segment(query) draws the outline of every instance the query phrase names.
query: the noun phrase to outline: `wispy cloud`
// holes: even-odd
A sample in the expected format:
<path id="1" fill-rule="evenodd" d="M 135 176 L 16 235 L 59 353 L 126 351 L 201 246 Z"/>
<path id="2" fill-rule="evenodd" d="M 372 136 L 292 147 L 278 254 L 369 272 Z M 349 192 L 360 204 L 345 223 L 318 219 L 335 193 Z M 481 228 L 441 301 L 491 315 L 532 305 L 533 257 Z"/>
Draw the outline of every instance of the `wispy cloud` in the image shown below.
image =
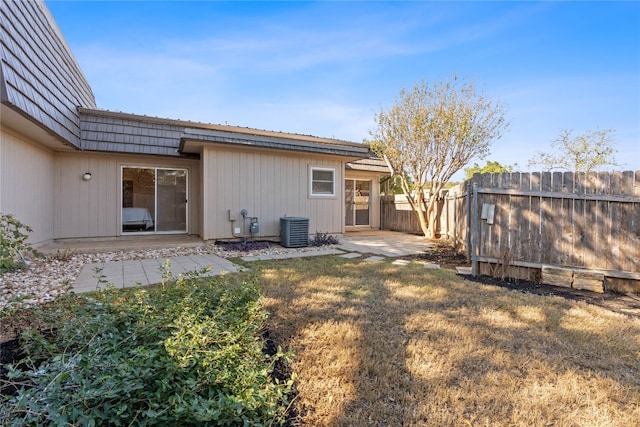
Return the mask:
<path id="1" fill-rule="evenodd" d="M 488 94 L 506 103 L 512 128 L 495 147 L 492 158 L 507 164 L 526 164 L 528 152 L 549 143 L 563 127 L 580 131 L 594 127 L 615 128 L 626 158 L 636 158 L 635 167 L 640 169 L 640 92 L 637 29 L 607 33 L 609 46 L 596 35 L 588 46 L 581 37 L 591 25 L 603 23 L 599 15 L 583 16 L 579 24 L 565 18 L 586 8 L 567 3 L 443 2 L 314 2 L 310 3 L 276 3 L 259 11 L 234 3 L 191 4 L 192 8 L 208 12 L 203 17 L 170 16 L 155 29 L 150 18 L 142 28 L 125 27 L 127 41 L 120 40 L 120 30 L 105 34 L 85 35 L 75 40 L 71 45 L 94 90 L 99 107 L 151 115 L 244 126 L 361 141 L 373 125 L 373 110 L 393 104 L 400 87 L 409 88 L 418 81 L 449 77 L 452 73 L 472 77 Z M 588 3 L 592 13 L 623 6 Z M 134 3 L 138 14 L 145 14 L 144 3 Z M 611 11 L 610 20 L 618 26 L 621 18 Z M 165 3 L 160 9 L 173 10 L 173 3 Z M 144 37 L 144 47 L 134 41 L 139 36 Z M 118 4 L 118 14 L 128 3 Z"/>

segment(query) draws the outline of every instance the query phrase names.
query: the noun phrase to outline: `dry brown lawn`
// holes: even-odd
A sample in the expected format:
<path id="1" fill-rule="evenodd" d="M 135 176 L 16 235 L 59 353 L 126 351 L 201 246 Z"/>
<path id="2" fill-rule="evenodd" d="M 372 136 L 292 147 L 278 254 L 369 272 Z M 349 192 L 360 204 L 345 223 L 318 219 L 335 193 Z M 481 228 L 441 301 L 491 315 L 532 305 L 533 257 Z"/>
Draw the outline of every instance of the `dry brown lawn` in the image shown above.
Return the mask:
<path id="1" fill-rule="evenodd" d="M 264 287 L 266 307 L 271 314 L 269 326 L 273 337 L 296 352 L 291 368 L 297 375 L 297 425 L 313 426 L 640 426 L 640 321 L 593 306 L 556 297 L 531 295 L 467 281 L 446 270 L 426 270 L 417 262 L 405 267 L 391 265 L 390 261 L 371 263 L 327 257 L 250 264 L 250 274 Z"/>

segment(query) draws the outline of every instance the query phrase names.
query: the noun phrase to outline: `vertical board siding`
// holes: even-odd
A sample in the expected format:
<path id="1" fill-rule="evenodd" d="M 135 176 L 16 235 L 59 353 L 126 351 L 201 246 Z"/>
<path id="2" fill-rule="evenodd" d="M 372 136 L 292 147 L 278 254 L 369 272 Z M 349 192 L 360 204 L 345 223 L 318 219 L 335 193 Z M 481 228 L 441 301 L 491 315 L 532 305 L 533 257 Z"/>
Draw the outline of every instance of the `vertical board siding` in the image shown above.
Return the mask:
<path id="1" fill-rule="evenodd" d="M 579 173 L 565 172 L 487 174 L 475 175 L 469 183 L 478 185 L 478 256 L 505 260 L 593 269 L 640 272 L 640 171 Z M 454 232 L 458 240 L 468 246 L 470 239 L 468 202 L 470 186 L 464 183 L 449 190 L 445 206 L 440 209 L 440 236 L 453 236 Z M 409 211 L 404 196 L 382 196 L 383 225 L 385 229 L 420 233 L 420 228 L 413 212 Z M 494 224 L 480 218 L 482 204 L 495 204 Z M 455 221 L 450 215 L 456 211 Z"/>
<path id="2" fill-rule="evenodd" d="M 0 199 L 1 213 L 14 215 L 17 219 L 26 225 L 30 226 L 33 230 L 29 237 L 30 243 L 38 243 L 51 239 L 53 235 L 53 225 L 54 187 L 51 178 L 54 168 L 54 157 L 52 153 L 39 147 L 31 142 L 16 134 L 9 132 L 5 129 L 0 129 Z"/>
<path id="3" fill-rule="evenodd" d="M 203 239 L 230 239 L 234 237 L 233 228 L 240 227 L 243 234 L 244 225 L 239 211 L 246 208 L 249 217 L 259 218 L 260 232 L 254 237 L 271 238 L 279 236 L 279 219 L 284 216 L 299 216 L 309 218 L 309 233 L 321 232 L 342 233 L 342 215 L 344 168 L 342 162 L 320 156 L 298 157 L 291 155 L 265 151 L 236 151 L 213 148 L 206 148 L 202 156 L 205 167 L 203 179 L 206 191 L 202 198 L 206 204 Z M 309 169 L 312 166 L 335 168 L 335 197 L 310 197 L 308 193 L 309 189 Z M 236 220 L 229 220 L 229 210 Z"/>
<path id="4" fill-rule="evenodd" d="M 58 153 L 55 157 L 55 172 L 51 172 L 55 187 L 54 213 L 52 217 L 55 218 L 53 238 L 111 237 L 120 235 L 121 231 L 120 218 L 121 212 L 121 166 L 127 166 L 183 168 L 188 170 L 188 184 L 189 234 L 199 234 L 199 228 L 199 165 L 198 161 L 156 158 L 143 160 L 137 156 L 116 155 L 110 156 L 81 153 Z M 81 176 L 86 172 L 92 172 L 91 181 L 84 181 Z"/>

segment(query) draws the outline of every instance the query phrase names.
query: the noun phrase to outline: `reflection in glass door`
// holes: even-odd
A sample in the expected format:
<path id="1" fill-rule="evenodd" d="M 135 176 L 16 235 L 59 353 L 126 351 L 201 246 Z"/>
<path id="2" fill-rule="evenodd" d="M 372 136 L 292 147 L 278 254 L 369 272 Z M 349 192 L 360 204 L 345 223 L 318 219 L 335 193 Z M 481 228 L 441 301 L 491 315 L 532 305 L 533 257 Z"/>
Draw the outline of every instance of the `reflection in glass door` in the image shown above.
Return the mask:
<path id="1" fill-rule="evenodd" d="M 184 233 L 187 229 L 187 170 L 181 169 L 122 167 L 122 233 L 143 232 Z"/>
<path id="2" fill-rule="evenodd" d="M 345 224 L 347 226 L 366 226 L 370 225 L 370 195 L 371 181 L 363 180 L 347 179 L 345 182 L 345 209 L 346 213 Z"/>
<path id="3" fill-rule="evenodd" d="M 161 232 L 186 232 L 187 175 L 187 171 L 178 169 L 157 169 L 156 179 L 157 197 L 157 212 L 156 231 Z"/>

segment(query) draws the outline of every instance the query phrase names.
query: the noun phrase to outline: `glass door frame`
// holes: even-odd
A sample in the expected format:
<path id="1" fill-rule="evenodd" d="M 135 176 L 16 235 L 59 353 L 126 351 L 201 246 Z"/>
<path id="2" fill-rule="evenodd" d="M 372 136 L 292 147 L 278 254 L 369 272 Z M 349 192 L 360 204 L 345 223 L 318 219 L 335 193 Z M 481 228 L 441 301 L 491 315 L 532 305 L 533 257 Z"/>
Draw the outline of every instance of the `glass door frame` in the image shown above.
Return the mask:
<path id="1" fill-rule="evenodd" d="M 158 166 L 136 165 L 131 165 L 123 164 L 120 168 L 120 174 L 119 211 L 120 215 L 119 220 L 119 236 L 137 235 L 170 234 L 188 234 L 189 226 L 189 169 L 182 167 Z M 124 169 L 144 169 L 153 170 L 154 174 L 154 208 L 153 229 L 151 230 L 124 232 L 122 223 L 123 209 Z M 158 170 L 176 170 L 185 172 L 185 230 L 157 231 L 158 213 L 158 184 L 157 180 L 158 174 Z"/>
<path id="2" fill-rule="evenodd" d="M 367 228 L 371 227 L 372 217 L 372 210 L 371 195 L 373 184 L 372 179 L 352 178 L 345 178 L 345 195 L 344 199 L 345 207 L 345 214 L 344 218 L 345 222 L 345 226 L 351 229 L 360 227 Z M 367 182 L 369 187 L 368 202 L 368 207 L 367 209 L 368 213 L 367 224 L 357 224 L 357 213 L 355 195 L 356 190 L 357 182 Z M 351 183 L 354 196 L 354 198 L 352 202 L 353 208 L 350 213 L 347 204 L 349 203 L 347 200 L 347 183 Z M 347 225 L 347 219 L 346 217 L 349 212 L 352 216 L 352 225 Z"/>

